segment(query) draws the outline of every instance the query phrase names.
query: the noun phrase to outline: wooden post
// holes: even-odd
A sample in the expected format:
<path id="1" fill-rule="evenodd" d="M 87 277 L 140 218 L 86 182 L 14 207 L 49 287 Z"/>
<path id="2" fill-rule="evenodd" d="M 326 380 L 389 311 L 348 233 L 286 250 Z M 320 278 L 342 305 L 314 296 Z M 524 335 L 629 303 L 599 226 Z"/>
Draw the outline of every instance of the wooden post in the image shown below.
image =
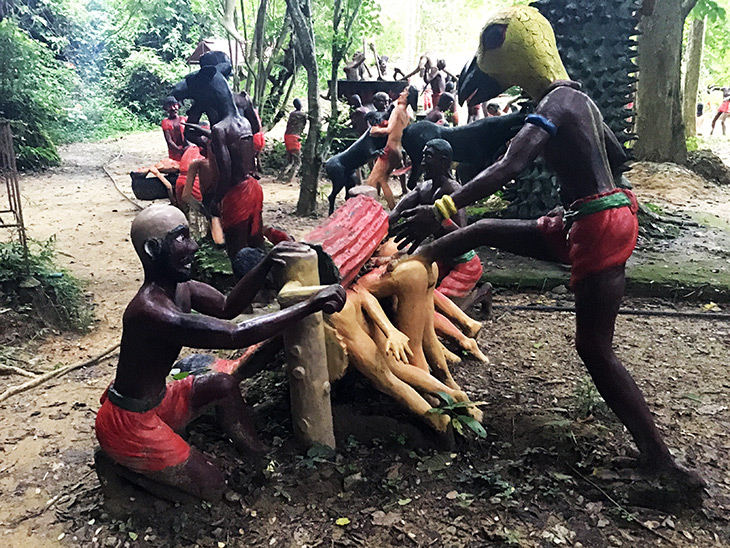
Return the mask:
<path id="1" fill-rule="evenodd" d="M 335 442 L 330 396 L 331 390 L 328 371 L 323 319 L 322 313 L 318 312 L 307 317 L 284 331 L 283 335 L 291 397 L 291 406 L 295 435 L 299 441 L 306 445 L 322 444 L 334 448 Z M 286 282 L 279 294 L 278 301 L 282 307 L 289 306 L 304 299 L 319 288 L 318 258 L 315 251 L 308 248 L 302 251 L 288 253 L 282 257 L 286 260 L 285 276 Z"/>

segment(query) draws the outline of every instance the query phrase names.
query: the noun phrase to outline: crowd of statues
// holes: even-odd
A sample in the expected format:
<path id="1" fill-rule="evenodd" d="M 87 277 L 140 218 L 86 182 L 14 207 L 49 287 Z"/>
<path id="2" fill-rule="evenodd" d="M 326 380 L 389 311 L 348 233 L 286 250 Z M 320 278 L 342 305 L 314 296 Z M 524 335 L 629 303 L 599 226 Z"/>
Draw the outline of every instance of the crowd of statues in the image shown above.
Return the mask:
<path id="1" fill-rule="evenodd" d="M 201 59 L 201 68 L 176 85 L 164 106 L 169 116 L 162 125 L 172 161 L 179 162 L 183 183 L 171 193 L 182 207 L 152 206 L 140 213 L 132 224 L 131 240 L 144 268 L 144 283 L 124 313 L 121 351 L 116 377 L 103 396 L 95 427 L 103 456 L 118 473 L 154 492 L 165 493 L 171 488 L 206 499 L 220 499 L 226 479 L 211 460 L 180 437 L 180 430 L 208 407 L 216 408 L 221 427 L 237 449 L 246 452 L 265 452 L 234 376 L 215 371 L 170 382 L 166 378 L 183 348 L 240 349 L 271 338 L 313 314 L 324 312 L 328 331 L 345 358 L 343 367 L 329 369 L 329 382 L 336 382 L 349 363 L 381 391 L 438 431 L 448 429 L 449 415 L 430 413 L 436 391 L 448 394 L 456 401 L 470 403 L 448 366 L 459 359 L 441 341 L 449 340 L 481 362 L 489 363 L 474 338 L 483 326 L 463 311 L 489 296 L 489 284 L 477 287 L 484 270 L 474 248 L 488 246 L 571 265 L 576 307 L 575 347 L 604 399 L 630 432 L 639 450 L 638 469 L 691 489 L 702 489 L 703 479 L 676 463 L 657 428 L 643 395 L 612 349 L 615 322 L 625 283 L 624 268 L 637 240 L 637 200 L 630 191 L 614 187 L 614 181 L 624 169 L 625 154 L 592 101 L 565 72 L 549 23 L 533 8 L 516 5 L 490 17 L 479 38 L 478 53 L 450 91 L 446 85 L 457 80 L 441 62 L 422 55 L 416 69 L 402 78 L 419 75 L 432 91 L 434 105 L 424 121 L 411 124 L 420 91 L 409 85 L 396 97 L 376 93 L 370 109 L 356 96 L 350 97 L 352 125 L 360 136 L 348 149 L 326 161 L 325 170 L 333 185 L 329 218 L 303 242 L 295 242 L 284 231 L 266 226 L 262 217 L 263 197 L 256 157 L 260 120 L 248 94 L 232 94 L 227 79 L 232 68 L 226 57 L 210 53 Z M 560 180 L 563 208 L 535 220 L 484 219 L 467 226 L 465 207 L 496 192 L 539 157 L 544 156 Z M 232 324 L 274 272 L 292 267 L 317 241 L 319 250 L 338 268 L 340 283 L 297 289 L 304 297 L 281 311 Z M 212 238 L 224 245 L 238 281 L 227 297 L 211 286 L 191 279 L 196 244 L 184 211 L 199 210 L 211 221 Z M 475 119 L 463 127 L 449 127 L 446 114 L 458 100 L 480 108 L 512 86 L 519 86 L 534 104 L 534 111 Z M 290 161 L 285 180 L 298 168 L 299 139 L 307 120 L 297 100 L 285 136 Z M 388 181 L 401 162 L 404 148 L 413 163 L 408 187 L 397 203 Z M 451 174 L 452 161 L 471 165 L 477 174 L 462 186 Z M 345 68 L 348 78 L 357 79 L 366 71 L 365 55 L 360 51 Z M 379 78 L 386 78 L 388 60 L 372 48 Z M 335 212 L 335 194 L 344 187 L 353 198 Z M 178 115 L 179 101 L 192 100 L 186 120 Z M 485 418 L 475 405 L 467 405 L 468 414 L 478 420 Z M 372 197 L 380 190 L 390 213 Z M 372 162 L 364 186 L 359 170 Z M 210 126 L 199 123 L 204 113 Z"/>

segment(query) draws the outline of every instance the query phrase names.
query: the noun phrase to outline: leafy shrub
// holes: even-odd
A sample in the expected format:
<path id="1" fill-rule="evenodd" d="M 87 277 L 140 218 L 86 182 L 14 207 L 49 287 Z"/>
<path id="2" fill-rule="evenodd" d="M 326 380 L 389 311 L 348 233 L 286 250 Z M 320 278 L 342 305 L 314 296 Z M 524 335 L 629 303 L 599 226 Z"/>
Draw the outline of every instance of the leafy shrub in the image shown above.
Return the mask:
<path id="1" fill-rule="evenodd" d="M 66 90 L 72 87 L 73 73 L 55 60 L 51 51 L 32 39 L 7 18 L 0 22 L 0 117 L 11 120 L 15 136 L 14 143 L 19 169 L 38 169 L 60 163 L 54 140 L 60 133 L 62 124 L 65 119 L 64 102 L 67 96 Z"/>
<path id="2" fill-rule="evenodd" d="M 29 252 L 26 260 L 23 248 L 18 242 L 0 243 L 0 294 L 4 304 L 18 311 L 36 313 L 46 319 L 52 318 L 58 327 L 80 330 L 87 329 L 93 319 L 93 314 L 81 284 L 70 272 L 56 265 L 54 261 L 55 240 L 52 238 L 44 242 L 29 242 Z M 52 309 L 48 311 L 37 310 L 39 303 Z"/>
<path id="3" fill-rule="evenodd" d="M 166 63 L 152 50 L 148 48 L 142 48 L 137 51 L 133 51 L 116 72 L 108 76 L 108 81 L 115 85 L 114 93 L 120 104 L 132 113 L 151 123 L 158 124 L 163 116 L 161 102 L 170 92 L 173 86 L 189 72 L 186 65 L 180 61 L 176 63 Z"/>
<path id="4" fill-rule="evenodd" d="M 71 142 L 87 140 L 97 140 L 112 137 L 116 137 L 130 132 L 154 129 L 158 125 L 149 122 L 135 115 L 126 107 L 117 103 L 114 98 L 105 94 L 100 85 L 87 86 L 82 92 L 75 93 L 73 99 L 73 105 L 67 109 L 67 119 L 61 138 L 62 142 Z"/>

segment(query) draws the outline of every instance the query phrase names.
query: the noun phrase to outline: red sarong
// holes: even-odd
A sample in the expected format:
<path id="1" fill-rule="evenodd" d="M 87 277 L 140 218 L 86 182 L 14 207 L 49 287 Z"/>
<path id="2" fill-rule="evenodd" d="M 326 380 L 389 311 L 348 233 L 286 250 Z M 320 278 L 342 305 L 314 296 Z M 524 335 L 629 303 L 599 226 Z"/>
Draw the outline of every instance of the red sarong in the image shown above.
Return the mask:
<path id="1" fill-rule="evenodd" d="M 725 113 L 730 112 L 730 101 L 723 101 L 720 106 L 718 110 L 720 112 L 721 112 Z"/>
<path id="2" fill-rule="evenodd" d="M 301 136 L 294 134 L 284 134 L 284 140 L 285 148 L 287 152 L 297 152 L 301 150 Z"/>
<path id="3" fill-rule="evenodd" d="M 253 135 L 253 141 L 254 149 L 256 153 L 260 153 L 264 149 L 265 143 L 264 133 L 261 131 Z"/>
<path id="4" fill-rule="evenodd" d="M 250 245 L 258 245 L 252 242 L 263 238 L 262 228 L 263 189 L 255 177 L 249 177 L 236 185 L 226 193 L 220 204 L 220 213 L 221 225 L 224 230 L 246 222 L 250 223 L 249 229 L 250 233 L 249 238 Z"/>
<path id="5" fill-rule="evenodd" d="M 193 160 L 204 158 L 198 146 L 194 145 L 190 145 L 185 151 L 179 163 L 179 174 L 175 186 L 175 193 L 179 204 L 182 202 L 182 195 L 190 165 Z M 195 200 L 202 202 L 202 194 L 200 188 L 200 183 L 199 178 L 197 175 L 193 183 L 192 195 Z"/>
<path id="6" fill-rule="evenodd" d="M 476 254 L 470 260 L 460 263 L 448 263 L 437 262 L 441 281 L 437 288 L 441 293 L 449 297 L 455 297 L 459 298 L 467 296 L 480 280 L 483 272 L 483 268 L 479 258 Z"/>
<path id="7" fill-rule="evenodd" d="M 593 274 L 624 264 L 633 252 L 638 235 L 638 221 L 637 217 L 638 203 L 633 193 L 622 188 L 610 192 L 581 199 L 571 204 L 571 210 L 588 202 L 614 193 L 623 192 L 631 201 L 631 206 L 608 209 L 591 214 L 575 221 L 567 233 L 561 216 L 538 218 L 538 227 L 551 249 L 563 263 L 571 264 L 571 287 Z"/>
<path id="8" fill-rule="evenodd" d="M 164 398 L 158 406 L 146 412 L 134 412 L 123 409 L 112 403 L 107 397 L 107 391 L 101 397 L 102 406 L 97 413 L 95 427 L 97 438 L 102 449 L 119 464 L 134 471 L 145 473 L 159 470 L 184 463 L 189 458 L 190 446 L 175 432 L 182 429 L 192 418 L 190 410 L 190 399 L 195 376 L 189 375 L 184 379 L 168 384 Z"/>
<path id="9" fill-rule="evenodd" d="M 386 145 L 386 146 L 379 155 L 375 163 L 381 163 L 383 162 L 387 164 L 389 174 L 396 168 L 401 166 L 402 162 L 402 156 L 398 150 L 395 150 L 390 147 Z"/>

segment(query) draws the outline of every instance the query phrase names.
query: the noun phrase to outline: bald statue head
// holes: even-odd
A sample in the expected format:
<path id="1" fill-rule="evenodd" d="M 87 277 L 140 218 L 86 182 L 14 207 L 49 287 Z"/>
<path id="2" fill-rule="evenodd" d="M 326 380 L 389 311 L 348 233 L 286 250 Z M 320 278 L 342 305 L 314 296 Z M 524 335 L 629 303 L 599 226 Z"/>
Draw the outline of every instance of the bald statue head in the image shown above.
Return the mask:
<path id="1" fill-rule="evenodd" d="M 171 281 L 179 282 L 190 280 L 192 261 L 198 246 L 190 237 L 187 219 L 179 209 L 170 205 L 153 205 L 140 212 L 132 222 L 131 231 L 131 240 L 144 268 L 146 274 L 158 272 Z"/>
<path id="2" fill-rule="evenodd" d="M 378 111 L 381 112 L 385 111 L 388 106 L 390 102 L 390 96 L 385 92 L 380 91 L 374 94 L 372 99 L 374 108 Z"/>

